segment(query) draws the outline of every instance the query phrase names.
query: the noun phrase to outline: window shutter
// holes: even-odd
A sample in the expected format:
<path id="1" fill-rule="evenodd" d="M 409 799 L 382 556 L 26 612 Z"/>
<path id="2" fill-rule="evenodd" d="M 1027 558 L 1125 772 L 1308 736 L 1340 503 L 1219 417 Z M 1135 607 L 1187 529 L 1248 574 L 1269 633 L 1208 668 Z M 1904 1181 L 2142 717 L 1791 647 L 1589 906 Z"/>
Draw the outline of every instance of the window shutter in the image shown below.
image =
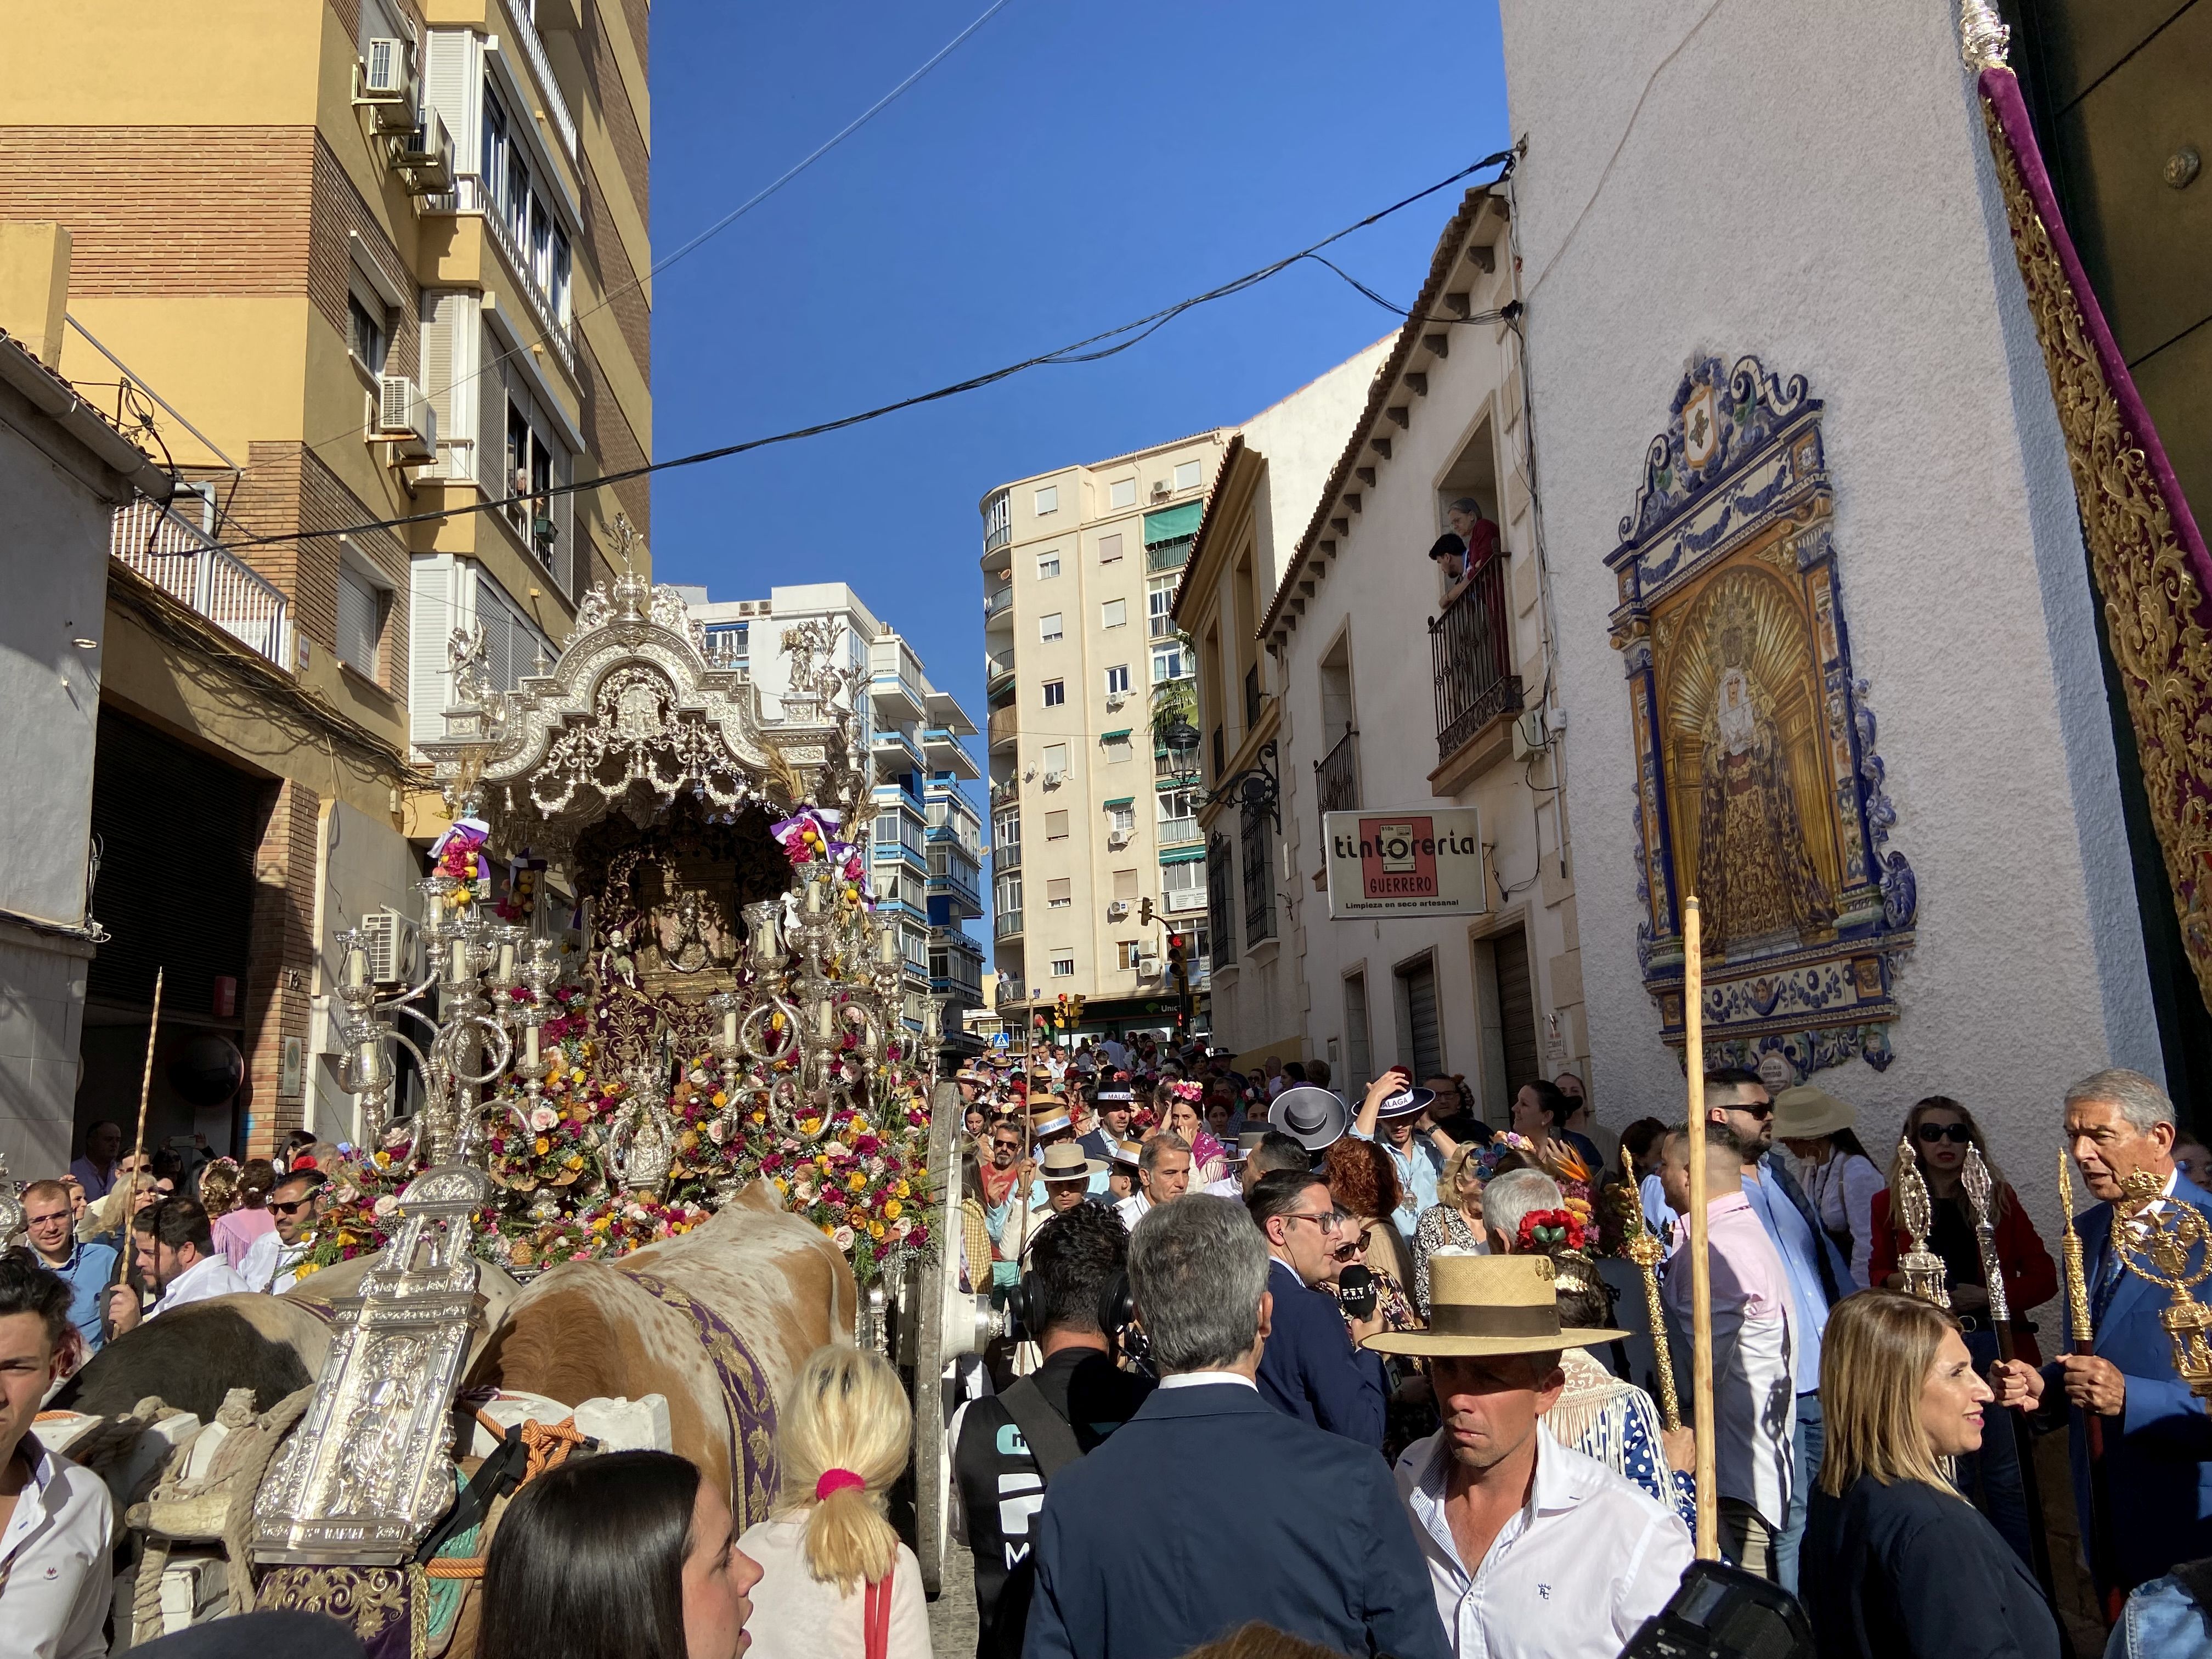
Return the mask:
<path id="1" fill-rule="evenodd" d="M 1069 812 L 1064 810 L 1048 811 L 1045 816 L 1046 838 L 1049 840 L 1066 837 L 1069 833 Z"/>
<path id="2" fill-rule="evenodd" d="M 478 171 L 481 131 L 471 92 L 480 82 L 475 71 L 475 35 L 469 30 L 434 29 L 428 31 L 423 51 L 422 94 L 425 108 L 436 112 L 443 120 L 453 143 L 454 169 L 458 173 Z"/>
<path id="3" fill-rule="evenodd" d="M 450 555 L 420 556 L 410 561 L 410 585 L 408 700 L 410 737 L 416 744 L 442 740 L 445 735 L 443 711 L 449 696 L 446 643 L 454 625 L 454 573 Z"/>
<path id="4" fill-rule="evenodd" d="M 381 629 L 382 595 L 377 588 L 350 567 L 341 562 L 338 571 L 337 618 L 337 647 L 342 659 L 371 679 L 378 678 L 378 642 Z"/>
<path id="5" fill-rule="evenodd" d="M 1133 869 L 1114 871 L 1114 895 L 1116 899 L 1133 900 L 1139 896 L 1138 885 L 1139 881 L 1138 872 Z"/>
<path id="6" fill-rule="evenodd" d="M 433 470 L 434 476 L 453 477 L 465 450 L 447 447 L 444 441 L 465 435 L 455 415 L 454 385 L 456 378 L 453 313 L 462 295 L 449 292 L 422 295 L 419 384 L 435 416 L 441 452 Z"/>
<path id="7" fill-rule="evenodd" d="M 1122 556 L 1122 537 L 1119 532 L 1102 537 L 1098 545 L 1098 554 L 1100 563 L 1118 561 Z"/>
<path id="8" fill-rule="evenodd" d="M 1048 905 L 1069 902 L 1072 893 L 1072 878 L 1049 878 L 1047 884 L 1047 896 Z"/>

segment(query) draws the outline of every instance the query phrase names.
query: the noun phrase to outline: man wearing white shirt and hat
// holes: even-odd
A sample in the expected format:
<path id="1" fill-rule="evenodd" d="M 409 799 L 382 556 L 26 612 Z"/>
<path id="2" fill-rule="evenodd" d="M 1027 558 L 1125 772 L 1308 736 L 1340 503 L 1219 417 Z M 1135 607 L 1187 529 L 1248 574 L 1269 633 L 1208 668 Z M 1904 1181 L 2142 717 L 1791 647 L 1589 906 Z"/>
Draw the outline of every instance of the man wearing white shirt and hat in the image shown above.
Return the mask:
<path id="1" fill-rule="evenodd" d="M 210 1221 L 200 1203 L 187 1198 L 167 1199 L 140 1212 L 133 1220 L 133 1243 L 141 1275 L 160 1293 L 154 1308 L 142 1314 L 138 1291 L 121 1284 L 109 1296 L 110 1328 L 117 1336 L 177 1306 L 249 1289 L 247 1284 L 213 1248 Z"/>
<path id="2" fill-rule="evenodd" d="M 1565 1389 L 1561 1351 L 1619 1340 L 1617 1330 L 1562 1328 L 1548 1256 L 1440 1256 L 1431 1261 L 1431 1322 L 1425 1331 L 1376 1334 L 1362 1345 L 1371 1351 L 1427 1358 L 1443 1425 L 1401 1455 L 1395 1474 L 1427 1565 L 1436 1606 L 1457 1659 L 1613 1659 L 1644 1622 L 1668 1604 L 1693 1556 L 1692 1540 L 1679 1516 L 1607 1467 L 1554 1439 L 1542 1420 Z"/>
<path id="3" fill-rule="evenodd" d="M 1143 1143 L 1138 1166 L 1138 1191 L 1115 1206 L 1124 1224 L 1133 1233 L 1137 1223 L 1153 1208 L 1182 1196 L 1188 1188 L 1192 1163 L 1189 1145 L 1172 1131 L 1161 1130 Z"/>
<path id="4" fill-rule="evenodd" d="M 325 1178 L 319 1170 L 303 1169 L 284 1177 L 270 1194 L 267 1206 L 274 1222 L 274 1230 L 256 1238 L 247 1249 L 238 1270 L 248 1289 L 282 1295 L 297 1282 L 300 1269 L 313 1248 L 314 1229 L 325 1207 Z"/>

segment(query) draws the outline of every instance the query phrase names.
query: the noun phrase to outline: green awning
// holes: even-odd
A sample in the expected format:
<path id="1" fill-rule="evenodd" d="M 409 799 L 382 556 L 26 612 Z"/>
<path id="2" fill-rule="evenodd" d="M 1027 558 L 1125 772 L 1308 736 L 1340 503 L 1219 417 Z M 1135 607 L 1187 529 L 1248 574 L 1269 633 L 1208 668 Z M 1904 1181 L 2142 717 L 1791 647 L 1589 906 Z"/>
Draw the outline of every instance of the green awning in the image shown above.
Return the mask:
<path id="1" fill-rule="evenodd" d="M 1128 738 L 1132 734 L 1132 728 L 1124 728 L 1101 733 L 1100 743 L 1110 743 L 1117 740 Z"/>
<path id="2" fill-rule="evenodd" d="M 1163 866 L 1204 860 L 1207 852 L 1202 844 L 1173 850 L 1162 850 L 1158 856 L 1158 862 Z"/>
<path id="3" fill-rule="evenodd" d="M 1205 505 L 1201 498 L 1170 507 L 1146 514 L 1144 518 L 1144 538 L 1147 546 L 1196 534 Z"/>
<path id="4" fill-rule="evenodd" d="M 1103 806 L 1109 810 L 1116 807 L 1133 806 L 1134 796 L 1108 799 L 1103 803 Z"/>

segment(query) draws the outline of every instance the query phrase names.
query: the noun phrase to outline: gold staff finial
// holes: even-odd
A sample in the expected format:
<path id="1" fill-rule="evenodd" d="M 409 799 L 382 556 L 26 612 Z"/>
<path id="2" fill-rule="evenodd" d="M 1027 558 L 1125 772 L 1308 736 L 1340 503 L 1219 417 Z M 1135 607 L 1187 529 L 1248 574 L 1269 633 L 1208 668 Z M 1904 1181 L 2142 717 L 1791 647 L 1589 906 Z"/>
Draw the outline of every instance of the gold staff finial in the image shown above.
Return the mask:
<path id="1" fill-rule="evenodd" d="M 2074 1226 L 2075 1199 L 2072 1164 L 2069 1152 L 2063 1146 L 2058 1154 L 2057 1165 L 2063 1222 L 2062 1258 L 2067 1294 L 2073 1352 L 2087 1354 L 2094 1348 L 2094 1332 L 2088 1304 L 2082 1246 Z"/>
<path id="2" fill-rule="evenodd" d="M 1905 1292 L 1942 1308 L 1950 1307 L 1945 1283 L 1945 1265 L 1942 1258 L 1926 1248 L 1926 1241 L 1932 1226 L 1932 1204 L 1910 1138 L 1901 1138 L 1897 1156 L 1897 1186 L 1900 1213 L 1898 1218 L 1910 1236 L 1911 1247 L 1899 1261 Z"/>

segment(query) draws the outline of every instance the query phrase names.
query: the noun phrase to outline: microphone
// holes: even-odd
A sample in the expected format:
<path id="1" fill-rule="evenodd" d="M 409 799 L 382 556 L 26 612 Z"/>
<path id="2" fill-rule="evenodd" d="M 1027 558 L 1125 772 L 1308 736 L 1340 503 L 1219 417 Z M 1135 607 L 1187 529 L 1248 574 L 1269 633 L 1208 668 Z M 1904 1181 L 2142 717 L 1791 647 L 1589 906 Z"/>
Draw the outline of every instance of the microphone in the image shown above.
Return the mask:
<path id="1" fill-rule="evenodd" d="M 1376 1291 L 1375 1277 L 1371 1270 L 1365 1266 L 1356 1263 L 1341 1268 L 1337 1279 L 1337 1297 L 1342 1310 L 1354 1320 L 1364 1320 L 1372 1317 L 1376 1305 Z"/>

